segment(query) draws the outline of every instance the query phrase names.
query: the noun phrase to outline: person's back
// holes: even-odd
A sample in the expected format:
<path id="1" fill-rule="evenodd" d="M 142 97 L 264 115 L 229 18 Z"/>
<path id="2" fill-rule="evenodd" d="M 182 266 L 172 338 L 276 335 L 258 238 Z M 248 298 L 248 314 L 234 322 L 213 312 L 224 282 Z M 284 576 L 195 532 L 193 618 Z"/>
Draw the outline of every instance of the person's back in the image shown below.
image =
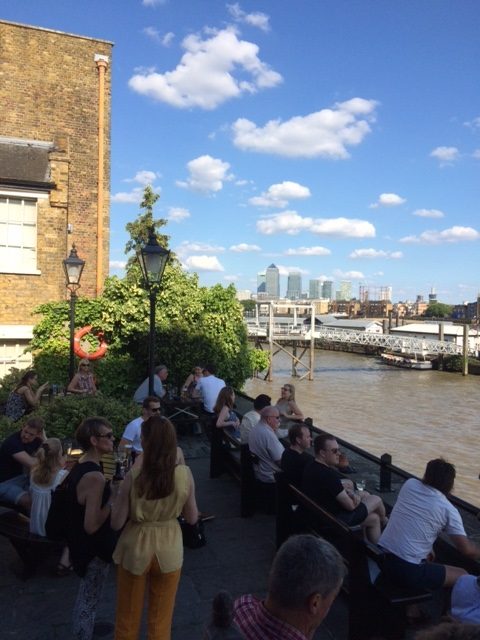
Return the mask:
<path id="1" fill-rule="evenodd" d="M 214 407 L 221 389 L 225 387 L 226 385 L 224 380 L 217 377 L 216 378 L 214 365 L 207 365 L 203 371 L 203 377 L 198 382 L 196 389 L 203 402 L 203 408 L 208 413 L 214 413 Z"/>

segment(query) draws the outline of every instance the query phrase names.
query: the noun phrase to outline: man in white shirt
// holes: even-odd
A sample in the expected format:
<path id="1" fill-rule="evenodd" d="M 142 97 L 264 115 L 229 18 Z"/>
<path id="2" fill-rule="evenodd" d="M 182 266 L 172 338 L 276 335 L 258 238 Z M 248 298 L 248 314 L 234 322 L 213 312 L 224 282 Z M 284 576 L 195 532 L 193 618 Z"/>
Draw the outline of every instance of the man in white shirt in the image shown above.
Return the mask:
<path id="1" fill-rule="evenodd" d="M 168 370 L 166 365 L 158 365 L 154 370 L 154 395 L 159 398 L 163 398 L 166 392 L 163 386 L 163 382 L 165 382 L 168 376 Z M 139 386 L 135 392 L 133 399 L 135 403 L 141 404 L 149 394 L 149 377 L 147 377 Z"/>
<path id="2" fill-rule="evenodd" d="M 216 369 L 214 365 L 210 364 L 204 366 L 203 371 L 203 377 L 199 380 L 195 389 L 195 394 L 202 398 L 203 402 L 203 407 L 206 412 L 212 414 L 214 413 L 214 407 L 219 393 L 222 388 L 226 386 L 225 381 L 215 376 Z"/>
<path id="3" fill-rule="evenodd" d="M 244 414 L 240 427 L 240 438 L 242 444 L 248 444 L 248 437 L 250 432 L 260 419 L 260 411 L 265 407 L 271 405 L 271 397 L 265 394 L 260 394 L 253 400 L 253 409 Z"/>
<path id="4" fill-rule="evenodd" d="M 132 446 L 132 449 L 137 453 L 141 453 L 143 450 L 141 444 L 141 426 L 143 422 L 153 415 L 160 413 L 160 402 L 156 396 L 147 396 L 142 403 L 142 411 L 141 416 L 131 421 L 126 427 L 120 442 L 120 446 Z"/>

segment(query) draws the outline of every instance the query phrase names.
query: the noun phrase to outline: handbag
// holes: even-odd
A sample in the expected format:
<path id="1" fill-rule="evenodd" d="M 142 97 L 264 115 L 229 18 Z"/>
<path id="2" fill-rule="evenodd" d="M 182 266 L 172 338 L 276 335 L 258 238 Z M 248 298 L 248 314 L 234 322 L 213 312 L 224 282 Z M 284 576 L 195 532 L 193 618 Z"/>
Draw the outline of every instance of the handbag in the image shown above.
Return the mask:
<path id="1" fill-rule="evenodd" d="M 184 547 L 195 549 L 200 548 L 206 545 L 206 540 L 203 521 L 199 520 L 193 525 L 186 522 L 184 518 L 181 515 L 178 519 L 181 527 Z"/>
<path id="2" fill-rule="evenodd" d="M 70 503 L 71 500 L 68 483 L 70 473 L 64 479 L 51 493 L 51 502 L 45 524 L 45 530 L 48 538 L 55 541 L 62 541 L 66 540 L 68 532 Z"/>

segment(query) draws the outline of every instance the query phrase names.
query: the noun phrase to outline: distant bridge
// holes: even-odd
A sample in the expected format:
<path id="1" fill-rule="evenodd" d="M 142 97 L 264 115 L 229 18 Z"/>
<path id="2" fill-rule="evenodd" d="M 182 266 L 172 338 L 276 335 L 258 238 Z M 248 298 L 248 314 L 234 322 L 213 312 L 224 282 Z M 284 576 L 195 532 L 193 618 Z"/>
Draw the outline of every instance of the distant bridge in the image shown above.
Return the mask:
<path id="1" fill-rule="evenodd" d="M 463 353 L 463 347 L 453 342 L 402 336 L 395 334 L 371 333 L 353 330 L 322 326 L 315 328 L 313 335 L 315 340 L 364 345 L 375 346 L 394 351 L 406 353 L 414 353 L 435 355 L 440 354 L 447 354 L 454 355 Z M 292 340 L 310 342 L 311 338 L 311 330 L 300 331 L 298 326 L 288 327 L 280 327 L 275 324 L 273 328 L 272 341 L 277 342 Z M 268 325 L 266 326 L 248 326 L 248 335 L 268 341 Z"/>

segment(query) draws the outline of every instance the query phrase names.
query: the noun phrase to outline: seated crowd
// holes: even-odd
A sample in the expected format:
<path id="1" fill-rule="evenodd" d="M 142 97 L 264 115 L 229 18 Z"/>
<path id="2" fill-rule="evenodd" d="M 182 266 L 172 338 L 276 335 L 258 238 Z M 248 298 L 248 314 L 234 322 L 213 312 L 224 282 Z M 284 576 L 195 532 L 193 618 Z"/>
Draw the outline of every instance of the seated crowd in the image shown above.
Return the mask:
<path id="1" fill-rule="evenodd" d="M 175 428 L 170 420 L 161 414 L 168 370 L 163 364 L 156 368 L 155 395 L 148 395 L 148 379 L 144 380 L 135 393 L 135 399 L 141 406 L 141 414 L 126 426 L 119 444 L 133 452 L 132 465 L 121 484 L 108 483 L 102 471 L 101 458 L 114 450 L 114 434 L 109 421 L 101 416 L 84 419 L 74 437 L 84 453 L 69 472 L 64 468 L 66 460 L 59 439 L 47 438 L 42 419 L 32 416 L 0 445 L 0 500 L 30 515 L 30 532 L 43 536 L 51 499 L 51 491 L 64 482 L 69 495 L 68 532 L 56 573 L 65 576 L 73 570 L 81 578 L 73 615 L 73 638 L 88 640 L 93 636 L 96 611 L 111 562 L 118 565 L 115 640 L 138 639 L 146 589 L 148 593 L 148 639 L 169 639 L 175 601 L 183 559 L 182 536 L 178 517 L 195 526 L 199 518 L 193 476 L 177 443 Z M 272 406 L 270 397 L 262 393 L 254 399 L 253 408 L 240 420 L 234 409 L 235 393 L 221 378 L 216 378 L 214 365 L 194 368 L 182 389 L 182 396 L 199 401 L 203 414 L 214 418 L 215 428 L 223 428 L 248 447 L 254 459 L 253 470 L 265 512 L 275 513 L 276 497 L 275 473 L 282 470 L 288 481 L 347 526 L 360 526 L 369 542 L 378 543 L 385 553 L 385 574 L 397 585 L 431 588 L 453 587 L 452 614 L 459 622 L 480 623 L 480 588 L 478 579 L 460 568 L 434 562 L 433 545 L 443 531 L 466 558 L 480 558 L 480 549 L 468 539 L 458 510 L 448 500 L 455 477 L 455 467 L 442 459 L 429 461 L 422 481 L 412 478 L 404 483 L 389 519 L 381 498 L 364 491 L 358 492 L 354 482 L 341 473 L 339 445 L 333 435 L 322 433 L 312 442 L 311 431 L 295 401 L 294 385 L 283 385 L 280 400 Z M 205 637 L 214 637 L 215 624 L 232 627 L 230 637 L 311 639 L 341 588 L 345 569 L 340 555 L 328 542 L 310 535 L 292 536 L 278 551 L 270 572 L 268 594 L 263 602 L 249 595 L 237 599 L 234 604 L 222 595 L 216 603 L 226 615 L 215 615 Z M 281 425 L 288 425 L 288 444 L 282 436 Z"/>

